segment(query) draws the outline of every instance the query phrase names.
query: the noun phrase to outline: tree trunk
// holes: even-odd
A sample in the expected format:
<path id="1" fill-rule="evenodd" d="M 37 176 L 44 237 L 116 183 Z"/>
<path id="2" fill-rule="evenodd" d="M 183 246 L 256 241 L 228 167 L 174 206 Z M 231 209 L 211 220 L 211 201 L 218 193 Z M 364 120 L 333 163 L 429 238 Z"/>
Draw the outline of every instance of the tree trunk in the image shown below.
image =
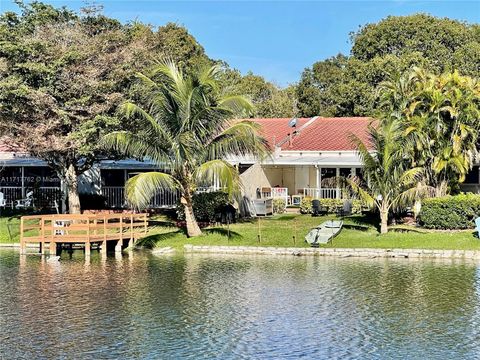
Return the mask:
<path id="1" fill-rule="evenodd" d="M 382 234 L 386 234 L 388 231 L 388 210 L 386 210 L 382 208 L 380 211 L 380 221 L 381 219 L 380 228 L 380 233 Z"/>
<path id="2" fill-rule="evenodd" d="M 68 198 L 68 208 L 70 214 L 80 214 L 81 212 L 79 196 L 78 189 L 78 180 L 74 165 L 70 164 L 67 169 L 65 176 L 65 185 L 67 190 Z"/>
<path id="3" fill-rule="evenodd" d="M 184 206 L 185 217 L 186 223 L 187 233 L 188 237 L 193 237 L 198 236 L 202 234 L 202 232 L 197 222 L 194 214 L 193 207 L 192 197 L 190 191 L 187 186 L 185 189 L 185 194 L 181 197 L 181 202 Z"/>

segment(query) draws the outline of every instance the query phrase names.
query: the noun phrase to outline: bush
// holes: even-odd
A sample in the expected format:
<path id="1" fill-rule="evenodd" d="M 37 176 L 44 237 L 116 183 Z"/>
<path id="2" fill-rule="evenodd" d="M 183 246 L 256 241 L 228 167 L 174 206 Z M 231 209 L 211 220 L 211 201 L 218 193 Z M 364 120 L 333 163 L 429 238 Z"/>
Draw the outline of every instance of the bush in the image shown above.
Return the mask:
<path id="1" fill-rule="evenodd" d="M 420 224 L 426 228 L 435 229 L 468 229 L 474 227 L 474 221 L 476 217 L 480 216 L 480 195 L 470 194 L 462 194 L 454 196 L 448 196 L 428 199 L 424 200 L 420 214 Z"/>
<path id="2" fill-rule="evenodd" d="M 226 206 L 231 205 L 231 203 L 227 194 L 223 192 L 207 192 L 203 193 L 198 193 L 193 195 L 193 208 L 197 221 L 202 222 L 206 222 L 211 223 L 216 221 L 216 215 L 223 210 Z M 185 218 L 183 205 L 179 204 L 178 203 L 177 208 L 178 220 L 184 220 Z"/>
<path id="3" fill-rule="evenodd" d="M 285 200 L 280 198 L 277 198 L 273 200 L 273 213 L 277 214 L 281 214 L 285 212 L 286 208 L 286 204 Z"/>
<path id="4" fill-rule="evenodd" d="M 337 209 L 343 207 L 344 199 L 320 199 L 320 206 L 324 208 L 328 213 L 336 213 Z M 302 199 L 300 206 L 300 212 L 303 214 L 308 214 L 312 212 L 312 201 L 313 199 L 309 197 L 306 197 Z M 352 214 L 362 214 L 362 202 L 359 200 L 352 200 Z"/>
<path id="5" fill-rule="evenodd" d="M 303 214 L 308 214 L 312 212 L 312 198 L 310 197 L 303 197 L 300 204 L 300 213 Z"/>

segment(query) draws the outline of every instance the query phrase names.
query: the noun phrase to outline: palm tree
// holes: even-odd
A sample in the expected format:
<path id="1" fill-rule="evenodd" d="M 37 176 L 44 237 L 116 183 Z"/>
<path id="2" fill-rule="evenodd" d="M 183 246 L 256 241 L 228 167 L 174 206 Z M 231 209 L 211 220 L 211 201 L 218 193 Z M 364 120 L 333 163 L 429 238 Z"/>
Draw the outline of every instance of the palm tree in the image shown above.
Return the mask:
<path id="1" fill-rule="evenodd" d="M 413 68 L 413 70 L 380 85 L 381 103 L 384 109 L 391 117 L 395 117 L 401 122 L 404 135 L 408 144 L 405 148 L 405 156 L 409 158 L 412 166 L 422 166 L 425 170 L 426 183 L 434 187 L 438 196 L 446 195 L 448 186 L 457 182 L 462 182 L 472 165 L 472 161 L 476 153 L 476 148 L 480 127 L 478 120 L 480 116 L 480 87 L 478 81 L 468 77 L 461 77 L 458 72 L 448 73 L 438 76 L 419 68 Z"/>
<path id="2" fill-rule="evenodd" d="M 131 204 L 139 208 L 146 207 L 153 196 L 161 189 L 178 190 L 184 210 L 188 237 L 202 234 L 193 210 L 192 197 L 198 185 L 212 184 L 214 180 L 231 195 L 238 192 L 240 184 L 238 170 L 226 160 L 231 156 L 265 156 L 268 152 L 267 143 L 258 133 L 258 125 L 250 121 L 230 121 L 237 114 L 246 114 L 252 109 L 251 103 L 244 96 L 230 96 L 222 93 L 218 78 L 220 70 L 218 66 L 200 68 L 189 76 L 184 75 L 171 61 L 165 61 L 156 67 L 150 76 L 138 74 L 141 85 L 144 89 L 144 108 L 129 101 L 121 106 L 120 112 L 130 121 L 138 121 L 138 132 L 114 132 L 104 138 L 105 145 L 127 156 L 143 159 L 148 158 L 164 170 L 138 174 L 126 182 L 126 197 Z"/>
<path id="3" fill-rule="evenodd" d="M 393 119 L 383 121 L 378 127 L 370 126 L 369 131 L 370 143 L 373 147 L 373 151 L 355 135 L 351 135 L 351 140 L 356 147 L 364 165 L 363 170 L 364 181 L 361 183 L 358 178 L 346 179 L 352 191 L 360 197 L 366 204 L 379 210 L 380 216 L 380 234 L 388 233 L 388 218 L 391 211 L 399 207 L 414 196 L 418 190 L 416 184 L 422 175 L 422 169 L 418 167 L 410 168 L 404 158 L 402 149 L 405 143 L 399 122 Z"/>

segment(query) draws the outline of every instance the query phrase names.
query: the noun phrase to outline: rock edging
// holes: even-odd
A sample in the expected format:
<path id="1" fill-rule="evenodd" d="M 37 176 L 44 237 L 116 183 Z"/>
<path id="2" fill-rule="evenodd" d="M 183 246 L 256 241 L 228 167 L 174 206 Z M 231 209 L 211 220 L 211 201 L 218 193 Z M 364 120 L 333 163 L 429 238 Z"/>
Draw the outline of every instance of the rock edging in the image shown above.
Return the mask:
<path id="1" fill-rule="evenodd" d="M 378 257 L 389 258 L 440 258 L 469 259 L 480 260 L 480 251 L 468 250 L 447 250 L 425 249 L 386 249 L 364 248 L 292 248 L 270 247 L 238 246 L 199 246 L 187 244 L 183 246 L 185 253 L 209 253 L 232 254 L 265 255 L 279 255 L 302 256 L 325 256 L 348 257 L 361 257 L 374 258 Z"/>

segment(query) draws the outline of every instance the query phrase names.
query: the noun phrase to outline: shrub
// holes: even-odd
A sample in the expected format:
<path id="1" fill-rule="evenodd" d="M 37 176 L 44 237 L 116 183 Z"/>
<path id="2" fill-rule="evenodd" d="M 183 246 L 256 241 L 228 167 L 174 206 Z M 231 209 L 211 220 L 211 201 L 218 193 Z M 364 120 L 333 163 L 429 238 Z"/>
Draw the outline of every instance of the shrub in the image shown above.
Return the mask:
<path id="1" fill-rule="evenodd" d="M 204 193 L 197 193 L 193 195 L 193 208 L 197 221 L 202 222 L 206 222 L 210 223 L 215 222 L 216 218 L 216 214 L 222 211 L 227 205 L 231 204 L 229 200 L 228 194 L 224 192 L 206 192 Z M 177 208 L 178 220 L 184 220 L 185 218 L 183 205 L 179 204 L 178 203 Z"/>
<path id="2" fill-rule="evenodd" d="M 304 214 L 308 214 L 312 212 L 312 198 L 310 197 L 303 197 L 300 204 L 300 213 Z"/>
<path id="3" fill-rule="evenodd" d="M 454 196 L 448 196 L 428 199 L 424 200 L 420 214 L 420 224 L 426 228 L 437 229 L 466 229 L 474 227 L 474 221 L 476 217 L 480 216 L 480 195 L 468 193 Z"/>
<path id="4" fill-rule="evenodd" d="M 324 208 L 328 213 L 336 213 L 337 209 L 343 207 L 344 199 L 320 199 L 320 206 Z M 302 199 L 300 207 L 300 212 L 303 214 L 307 214 L 312 212 L 312 198 L 306 197 Z M 359 200 L 352 200 L 352 214 L 361 214 L 362 210 L 362 202 Z"/>
<path id="5" fill-rule="evenodd" d="M 286 204 L 285 200 L 280 198 L 277 198 L 273 200 L 273 213 L 277 214 L 281 214 L 285 212 L 286 208 Z"/>

